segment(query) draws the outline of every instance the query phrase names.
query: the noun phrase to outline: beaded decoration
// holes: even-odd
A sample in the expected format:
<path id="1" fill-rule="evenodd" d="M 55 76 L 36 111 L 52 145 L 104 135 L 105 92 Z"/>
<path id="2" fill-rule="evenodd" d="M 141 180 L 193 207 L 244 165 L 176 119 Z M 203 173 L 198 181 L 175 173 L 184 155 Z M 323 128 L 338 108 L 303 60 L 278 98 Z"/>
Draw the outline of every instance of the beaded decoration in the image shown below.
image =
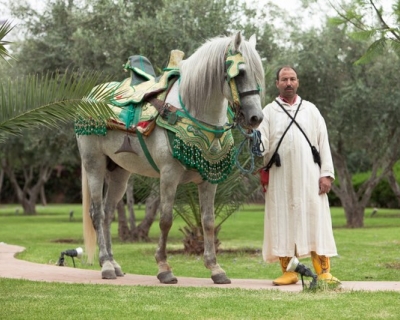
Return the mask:
<path id="1" fill-rule="evenodd" d="M 179 117 L 175 124 L 171 124 L 165 119 L 158 117 L 156 123 L 160 126 L 174 133 L 174 137 L 171 142 L 172 152 L 173 156 L 189 169 L 194 169 L 198 171 L 203 179 L 215 184 L 219 183 L 225 180 L 232 171 L 235 161 L 235 154 L 236 150 L 231 130 L 226 130 L 219 138 L 213 133 L 202 129 L 195 125 L 193 121 L 187 118 Z"/>

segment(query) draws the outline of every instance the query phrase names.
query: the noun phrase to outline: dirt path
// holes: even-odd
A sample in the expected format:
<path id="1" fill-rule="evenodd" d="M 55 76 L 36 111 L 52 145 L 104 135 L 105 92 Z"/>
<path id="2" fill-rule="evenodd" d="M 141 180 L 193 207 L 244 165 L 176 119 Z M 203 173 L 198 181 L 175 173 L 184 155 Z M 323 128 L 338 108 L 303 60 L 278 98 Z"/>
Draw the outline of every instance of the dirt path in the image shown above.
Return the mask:
<path id="1" fill-rule="evenodd" d="M 115 280 L 104 280 L 100 278 L 100 271 L 89 270 L 67 267 L 61 267 L 53 265 L 39 264 L 20 260 L 15 258 L 16 254 L 25 250 L 25 248 L 14 245 L 10 245 L 0 242 L 0 277 L 4 278 L 23 279 L 34 281 L 73 283 L 100 284 L 134 286 L 134 285 L 151 286 L 168 286 L 159 282 L 156 276 L 151 276 L 128 274 Z M 272 286 L 272 280 L 267 279 L 263 280 L 247 279 L 231 279 L 232 283 L 228 285 L 215 285 L 210 278 L 200 278 L 178 277 L 178 283 L 170 286 L 191 287 L 237 288 L 248 289 L 257 289 L 278 290 L 292 292 L 298 292 L 302 291 L 301 280 L 296 285 L 280 286 Z M 400 291 L 400 282 L 391 282 L 385 281 L 379 282 L 367 281 L 363 282 L 359 281 L 343 281 L 342 288 L 346 290 L 385 291 Z"/>

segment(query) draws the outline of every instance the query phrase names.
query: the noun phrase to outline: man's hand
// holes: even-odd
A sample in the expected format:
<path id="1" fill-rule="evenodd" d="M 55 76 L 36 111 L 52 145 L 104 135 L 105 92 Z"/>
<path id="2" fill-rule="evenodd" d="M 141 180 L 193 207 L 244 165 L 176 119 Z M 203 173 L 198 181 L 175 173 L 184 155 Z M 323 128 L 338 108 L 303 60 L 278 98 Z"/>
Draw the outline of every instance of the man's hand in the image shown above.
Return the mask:
<path id="1" fill-rule="evenodd" d="M 331 184 L 332 178 L 330 177 L 321 177 L 319 180 L 319 193 L 320 195 L 329 192 L 331 188 Z"/>

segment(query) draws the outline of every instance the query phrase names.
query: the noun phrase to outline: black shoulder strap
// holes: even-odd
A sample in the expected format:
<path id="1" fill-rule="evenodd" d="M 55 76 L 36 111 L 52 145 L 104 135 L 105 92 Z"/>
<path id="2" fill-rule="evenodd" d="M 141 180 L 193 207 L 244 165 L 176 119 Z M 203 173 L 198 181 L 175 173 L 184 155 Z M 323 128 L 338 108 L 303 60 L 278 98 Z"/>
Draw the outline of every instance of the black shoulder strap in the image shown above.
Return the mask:
<path id="1" fill-rule="evenodd" d="M 313 155 L 314 161 L 316 163 L 321 167 L 321 161 L 319 153 L 317 149 L 313 146 L 305 133 L 298 123 L 295 121 L 295 117 L 296 115 L 293 117 L 289 114 L 285 108 L 275 99 L 275 101 L 283 110 L 292 120 L 291 124 L 294 122 L 297 126 L 301 132 L 302 132 L 308 143 L 309 144 Z M 301 100 L 301 103 L 298 105 L 300 106 L 302 102 Z M 297 110 L 296 113 L 297 115 Z"/>
<path id="2" fill-rule="evenodd" d="M 297 108 L 295 113 L 293 117 L 289 115 L 292 120 L 282 135 L 275 150 L 268 163 L 263 169 L 266 171 L 269 170 L 274 163 L 279 167 L 281 166 L 280 159 L 278 152 L 278 150 L 284 137 L 289 129 L 293 123 L 296 123 L 295 119 L 302 103 L 302 101 L 301 101 Z M 284 110 L 288 115 L 288 113 L 287 112 L 280 103 L 276 100 L 275 100 Z"/>

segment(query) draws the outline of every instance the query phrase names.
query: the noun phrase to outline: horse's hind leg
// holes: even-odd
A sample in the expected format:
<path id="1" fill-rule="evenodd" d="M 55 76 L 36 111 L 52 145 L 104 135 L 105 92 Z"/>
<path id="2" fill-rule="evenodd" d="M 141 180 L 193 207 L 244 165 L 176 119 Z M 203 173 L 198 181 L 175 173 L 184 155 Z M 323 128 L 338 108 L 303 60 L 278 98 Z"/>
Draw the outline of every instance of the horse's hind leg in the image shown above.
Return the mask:
<path id="1" fill-rule="evenodd" d="M 119 167 L 117 167 L 111 171 L 108 171 L 106 180 L 107 184 L 107 188 L 104 206 L 105 217 L 103 226 L 105 243 L 108 255 L 107 256 L 102 263 L 102 278 L 112 279 L 124 275 L 120 265 L 114 260 L 112 249 L 111 230 L 111 225 L 114 215 L 115 209 L 118 203 L 122 198 L 126 190 L 128 180 L 130 176 L 129 172 Z M 104 262 L 107 258 L 107 263 Z"/>
<path id="2" fill-rule="evenodd" d="M 161 233 L 160 234 L 158 246 L 155 256 L 156 261 L 158 265 L 158 272 L 157 277 L 161 283 L 168 284 L 175 284 L 178 282 L 177 278 L 173 275 L 172 270 L 169 265 L 167 261 L 167 256 L 166 249 L 168 234 L 172 225 L 173 221 L 172 210 L 173 212 L 173 204 L 177 187 L 177 179 L 173 177 L 166 177 L 162 175 L 160 181 L 160 220 L 159 224 Z"/>
<path id="3" fill-rule="evenodd" d="M 204 237 L 204 263 L 207 268 L 211 270 L 211 277 L 215 284 L 230 284 L 231 280 L 227 277 L 225 271 L 221 268 L 217 262 L 216 256 L 215 243 L 214 241 L 215 235 L 214 201 L 217 185 L 207 182 L 203 182 L 198 185 L 199 196 L 200 206 L 200 210 L 202 218 L 203 231 Z"/>
<path id="4" fill-rule="evenodd" d="M 106 173 L 106 157 L 101 155 L 89 156 L 82 152 L 82 159 L 84 168 L 87 174 L 87 184 L 90 191 L 90 215 L 93 227 L 96 233 L 97 239 L 97 243 L 99 250 L 99 262 L 102 269 L 102 278 L 109 279 L 115 279 L 116 275 L 109 255 L 104 233 L 105 219 L 105 215 L 103 203 L 103 189 Z M 89 241 L 89 251 L 92 252 L 92 241 Z M 85 246 L 86 242 L 87 233 L 85 236 Z M 87 197 L 83 196 L 84 200 Z M 87 232 L 86 227 L 85 230 Z"/>

